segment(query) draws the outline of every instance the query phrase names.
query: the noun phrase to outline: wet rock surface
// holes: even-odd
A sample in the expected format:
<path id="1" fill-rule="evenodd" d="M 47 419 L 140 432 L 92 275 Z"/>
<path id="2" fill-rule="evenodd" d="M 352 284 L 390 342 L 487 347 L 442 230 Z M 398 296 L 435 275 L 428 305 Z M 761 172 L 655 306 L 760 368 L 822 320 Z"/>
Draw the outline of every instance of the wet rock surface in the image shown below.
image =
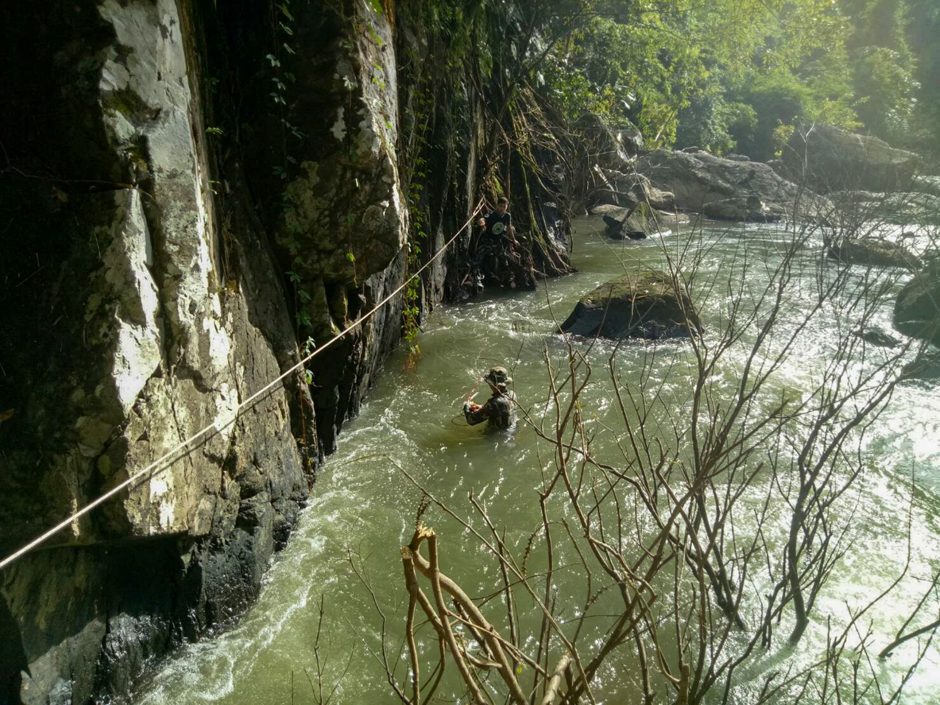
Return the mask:
<path id="1" fill-rule="evenodd" d="M 854 331 L 853 334 L 868 343 L 877 347 L 890 348 L 896 347 L 902 343 L 899 339 L 877 328 L 866 328 Z"/>
<path id="2" fill-rule="evenodd" d="M 655 339 L 685 337 L 703 332 L 699 317 L 686 293 L 675 286 L 675 282 L 667 274 L 660 272 L 632 273 L 604 284 L 582 297 L 570 315 L 561 325 L 559 331 L 582 337 L 599 337 L 617 340 L 627 338 Z"/>
<path id="3" fill-rule="evenodd" d="M 940 380 L 940 351 L 933 349 L 924 352 L 911 362 L 905 365 L 902 371 L 902 375 L 905 380 L 910 381 L 924 382 L 933 384 Z"/>
<path id="4" fill-rule="evenodd" d="M 912 192 L 926 193 L 936 196 L 940 196 L 940 176 L 936 175 L 915 175 L 911 181 L 910 188 Z"/>

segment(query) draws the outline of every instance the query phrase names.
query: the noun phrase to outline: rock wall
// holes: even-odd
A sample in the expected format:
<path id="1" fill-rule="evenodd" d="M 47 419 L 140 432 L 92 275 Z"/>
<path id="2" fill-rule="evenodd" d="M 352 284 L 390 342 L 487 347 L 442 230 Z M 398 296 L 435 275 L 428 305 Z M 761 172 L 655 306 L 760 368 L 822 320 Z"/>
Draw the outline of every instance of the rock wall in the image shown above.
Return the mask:
<path id="1" fill-rule="evenodd" d="M 253 599 L 271 554 L 283 543 L 312 484 L 316 460 L 331 449 L 343 420 L 355 412 L 383 357 L 400 336 L 401 301 L 394 302 L 313 365 L 314 395 L 299 372 L 234 418 L 240 403 L 300 358 L 299 339 L 315 346 L 359 316 L 403 281 L 407 219 L 395 159 L 397 112 L 391 25 L 369 2 L 350 2 L 338 16 L 307 5 L 292 18 L 298 82 L 287 89 L 302 140 L 278 156 L 273 137 L 288 129 L 280 103 L 270 98 L 271 66 L 263 50 L 241 63 L 237 41 L 260 4 L 163 0 L 87 1 L 0 10 L 3 63 L 0 76 L 11 109 L 0 117 L 2 153 L 0 271 L 5 322 L 0 335 L 0 412 L 6 412 L 0 426 L 0 554 L 5 555 L 206 426 L 216 428 L 140 485 L 74 524 L 0 574 L 0 703 L 83 703 L 99 697 L 125 698 L 149 659 L 234 617 Z M 257 107 L 260 97 L 275 110 L 259 111 L 254 136 L 234 134 L 252 125 L 247 114 L 219 115 L 237 101 Z M 253 30 L 271 26 L 270 8 Z"/>
<path id="2" fill-rule="evenodd" d="M 79 0 L 0 8 L 0 82 L 7 105 L 0 115 L 0 297 L 5 318 L 0 340 L 0 557 L 10 552 L 209 426 L 213 429 L 137 485 L 71 525 L 42 547 L 0 572 L 0 704 L 124 702 L 152 659 L 235 618 L 254 598 L 272 553 L 283 545 L 311 488 L 318 460 L 334 449 L 342 423 L 355 413 L 387 354 L 401 339 L 404 296 L 395 296 L 366 321 L 363 316 L 404 282 L 468 218 L 482 182 L 498 185 L 495 156 L 486 157 L 485 99 L 443 63 L 425 71 L 449 47 L 446 36 L 427 31 L 426 7 L 368 0 L 311 3 L 288 0 Z M 545 271 L 566 272 L 566 221 L 560 197 L 530 187 L 517 212 L 537 233 Z M 456 290 L 467 267 L 468 232 L 407 297 L 408 311 L 422 313 Z M 362 325 L 237 415 L 246 398 L 357 321 Z M 518 155 L 510 156 L 506 181 L 534 180 Z"/>

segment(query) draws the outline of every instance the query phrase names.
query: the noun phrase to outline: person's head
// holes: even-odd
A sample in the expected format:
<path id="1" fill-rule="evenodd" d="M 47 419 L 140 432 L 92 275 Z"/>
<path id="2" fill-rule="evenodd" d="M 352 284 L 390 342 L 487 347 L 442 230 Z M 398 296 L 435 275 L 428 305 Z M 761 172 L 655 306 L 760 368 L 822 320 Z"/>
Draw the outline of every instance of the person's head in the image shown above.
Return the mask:
<path id="1" fill-rule="evenodd" d="M 512 381 L 505 367 L 498 366 L 490 369 L 485 378 L 488 383 L 491 387 L 496 388 L 500 385 L 506 386 Z"/>
<path id="2" fill-rule="evenodd" d="M 504 196 L 497 200 L 496 208 L 496 212 L 501 215 L 507 212 L 509 205 L 509 199 Z"/>

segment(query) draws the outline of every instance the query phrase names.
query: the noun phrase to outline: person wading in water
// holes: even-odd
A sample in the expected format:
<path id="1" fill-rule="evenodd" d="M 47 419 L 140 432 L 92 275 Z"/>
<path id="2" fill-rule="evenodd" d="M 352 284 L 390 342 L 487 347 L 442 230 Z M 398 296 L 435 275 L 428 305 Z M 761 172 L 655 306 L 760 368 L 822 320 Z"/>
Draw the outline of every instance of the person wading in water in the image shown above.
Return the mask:
<path id="1" fill-rule="evenodd" d="M 463 409 L 464 415 L 469 425 L 476 425 L 488 420 L 488 428 L 493 429 L 504 430 L 512 428 L 516 422 L 515 409 L 515 398 L 513 393 L 508 390 L 508 386 L 512 381 L 504 367 L 493 367 L 484 378 L 491 390 L 491 398 L 483 405 L 477 404 L 468 399 L 464 404 Z"/>

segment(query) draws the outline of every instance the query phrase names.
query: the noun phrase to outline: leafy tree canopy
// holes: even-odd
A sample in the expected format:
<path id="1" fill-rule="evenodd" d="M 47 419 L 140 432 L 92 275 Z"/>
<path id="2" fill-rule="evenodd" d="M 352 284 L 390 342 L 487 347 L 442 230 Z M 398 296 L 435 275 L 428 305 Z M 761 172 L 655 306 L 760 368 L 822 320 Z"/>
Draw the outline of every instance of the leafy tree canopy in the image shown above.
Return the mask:
<path id="1" fill-rule="evenodd" d="M 526 5 L 531 28 L 538 25 L 540 16 L 554 32 L 552 48 L 535 67 L 534 78 L 573 120 L 586 111 L 596 112 L 613 121 L 632 120 L 653 145 L 702 146 L 719 152 L 737 149 L 757 158 L 769 159 L 798 121 L 817 121 L 869 132 L 897 143 L 925 148 L 940 141 L 937 132 L 940 53 L 935 37 L 940 27 L 940 7 L 932 0 L 595 0 L 559 2 L 544 1 Z"/>

